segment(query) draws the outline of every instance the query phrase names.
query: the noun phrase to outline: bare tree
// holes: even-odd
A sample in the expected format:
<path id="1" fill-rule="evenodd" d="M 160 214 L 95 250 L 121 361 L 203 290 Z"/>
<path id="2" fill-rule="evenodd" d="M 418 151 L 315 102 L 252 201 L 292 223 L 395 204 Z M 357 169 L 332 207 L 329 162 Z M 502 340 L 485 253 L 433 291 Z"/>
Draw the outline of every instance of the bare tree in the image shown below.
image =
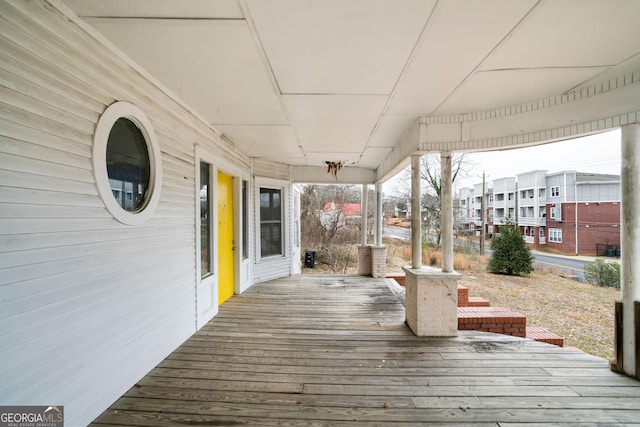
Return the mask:
<path id="1" fill-rule="evenodd" d="M 358 223 L 354 224 L 350 223 L 340 208 L 329 210 L 325 209 L 328 203 L 333 203 L 338 207 L 350 203 L 359 203 L 361 196 L 361 187 L 352 185 L 305 185 L 301 194 L 301 235 L 302 243 L 305 248 L 312 248 L 317 250 L 317 260 L 330 266 L 334 273 L 345 273 L 354 259 L 355 247 L 361 231 Z"/>
<path id="2" fill-rule="evenodd" d="M 427 229 L 433 229 L 437 235 L 437 246 L 440 246 L 441 234 L 440 222 L 441 206 L 441 192 L 442 192 L 440 155 L 421 155 L 420 174 L 422 182 L 423 194 L 421 197 L 421 211 L 426 213 Z M 396 180 L 393 190 L 395 197 L 401 200 L 405 200 L 408 205 L 411 201 L 411 171 L 409 166 L 402 173 L 400 179 Z M 462 178 L 467 174 L 471 166 L 464 154 L 454 154 L 452 160 L 452 183 L 455 183 L 456 178 Z"/>
<path id="3" fill-rule="evenodd" d="M 426 192 L 435 197 L 435 203 L 423 207 L 427 212 L 431 220 L 431 224 L 437 235 L 436 244 L 439 248 L 442 234 L 440 219 L 441 217 L 441 197 L 442 193 L 441 170 L 441 159 L 440 155 L 422 155 L 421 160 L 420 175 L 426 186 Z M 465 153 L 460 154 L 454 154 L 452 158 L 452 184 L 456 182 L 456 178 L 465 176 L 468 171 L 469 164 L 465 159 Z"/>

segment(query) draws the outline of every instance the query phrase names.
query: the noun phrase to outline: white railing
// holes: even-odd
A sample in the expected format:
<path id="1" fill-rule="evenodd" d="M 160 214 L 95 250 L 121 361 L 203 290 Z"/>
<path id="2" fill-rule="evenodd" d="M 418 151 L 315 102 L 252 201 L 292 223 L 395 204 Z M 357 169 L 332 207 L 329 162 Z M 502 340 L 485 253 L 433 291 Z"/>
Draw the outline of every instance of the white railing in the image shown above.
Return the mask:
<path id="1" fill-rule="evenodd" d="M 519 217 L 518 220 L 518 225 L 521 226 L 546 226 L 546 218 L 526 217 Z"/>
<path id="2" fill-rule="evenodd" d="M 532 236 L 523 236 L 524 238 L 525 243 L 532 244 L 534 243 L 534 237 Z"/>

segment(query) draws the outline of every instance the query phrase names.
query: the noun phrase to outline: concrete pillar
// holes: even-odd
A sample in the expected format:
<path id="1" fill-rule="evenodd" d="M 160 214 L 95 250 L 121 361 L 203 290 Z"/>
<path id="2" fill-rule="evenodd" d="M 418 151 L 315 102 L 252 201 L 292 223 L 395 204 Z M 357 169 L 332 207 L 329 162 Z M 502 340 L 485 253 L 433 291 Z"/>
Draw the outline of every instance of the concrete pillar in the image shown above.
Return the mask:
<path id="1" fill-rule="evenodd" d="M 456 336 L 458 327 L 457 312 L 457 305 L 458 299 L 457 284 L 461 274 L 454 272 L 448 273 L 436 268 L 426 267 L 415 269 L 405 267 L 405 299 L 406 323 L 416 336 Z"/>
<path id="2" fill-rule="evenodd" d="M 364 276 L 370 276 L 372 273 L 372 268 L 371 245 L 358 245 L 358 274 Z"/>
<path id="3" fill-rule="evenodd" d="M 441 155 L 441 210 L 440 214 L 441 218 L 442 258 L 442 271 L 448 273 L 454 271 L 453 264 L 453 194 L 452 171 L 452 154 L 444 152 Z"/>
<path id="4" fill-rule="evenodd" d="M 361 208 L 361 245 L 365 245 L 367 244 L 368 214 L 368 185 L 363 183 L 362 187 Z"/>
<path id="5" fill-rule="evenodd" d="M 640 355 L 636 353 L 637 339 L 634 322 L 634 301 L 640 301 L 640 124 L 627 124 L 622 127 L 621 172 L 621 284 L 623 319 L 623 370 L 627 375 L 640 377 L 640 372 L 636 372 L 637 360 Z"/>
<path id="6" fill-rule="evenodd" d="M 379 246 L 370 246 L 371 256 L 371 276 L 375 278 L 382 278 L 386 277 L 386 246 L 381 245 Z"/>
<path id="7" fill-rule="evenodd" d="M 421 155 L 411 155 L 411 234 L 412 256 L 412 269 L 420 269 L 422 266 L 422 250 L 421 227 L 421 178 L 420 173 L 421 159 Z"/>

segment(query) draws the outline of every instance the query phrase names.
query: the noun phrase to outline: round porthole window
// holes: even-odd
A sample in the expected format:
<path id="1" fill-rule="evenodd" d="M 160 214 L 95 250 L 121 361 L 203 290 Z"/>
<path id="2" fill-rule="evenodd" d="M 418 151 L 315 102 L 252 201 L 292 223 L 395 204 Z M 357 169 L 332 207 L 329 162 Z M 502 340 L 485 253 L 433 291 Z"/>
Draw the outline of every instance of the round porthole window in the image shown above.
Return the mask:
<path id="1" fill-rule="evenodd" d="M 99 192 L 109 212 L 120 222 L 131 225 L 140 224 L 152 216 L 159 200 L 161 183 L 161 161 L 159 149 L 155 134 L 145 114 L 132 104 L 125 102 L 116 102 L 107 108 L 99 120 L 96 128 L 93 151 L 94 169 Z"/>

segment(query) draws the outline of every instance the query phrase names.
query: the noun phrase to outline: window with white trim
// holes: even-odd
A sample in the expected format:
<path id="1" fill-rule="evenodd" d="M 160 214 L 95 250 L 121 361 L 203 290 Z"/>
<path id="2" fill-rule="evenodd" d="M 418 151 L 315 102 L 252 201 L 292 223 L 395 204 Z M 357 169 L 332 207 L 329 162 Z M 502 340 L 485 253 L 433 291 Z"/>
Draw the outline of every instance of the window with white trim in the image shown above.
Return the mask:
<path id="1" fill-rule="evenodd" d="M 560 187 L 558 186 L 553 186 L 550 188 L 551 192 L 551 197 L 559 197 L 560 195 Z"/>
<path id="2" fill-rule="evenodd" d="M 201 256 L 200 271 L 201 278 L 205 278 L 213 273 L 213 248 L 212 246 L 214 221 L 213 223 L 212 207 L 213 195 L 212 191 L 213 183 L 213 167 L 211 164 L 201 161 L 200 166 L 199 194 L 200 196 L 200 221 L 199 225 L 200 229 L 200 252 Z"/>
<path id="3" fill-rule="evenodd" d="M 149 120 L 141 110 L 128 102 L 116 102 L 108 107 L 98 120 L 94 136 L 93 153 L 93 165 L 98 191 L 108 211 L 119 221 L 128 225 L 140 224 L 152 216 L 159 201 L 162 176 L 160 151 L 156 136 Z"/>
<path id="4" fill-rule="evenodd" d="M 281 255 L 284 255 L 283 241 L 283 226 L 282 221 L 283 215 L 282 192 L 282 188 L 273 188 L 261 187 L 259 196 L 260 234 L 260 253 L 262 258 Z"/>
<path id="5" fill-rule="evenodd" d="M 548 231 L 549 238 L 549 242 L 560 243 L 562 243 L 562 229 L 550 228 Z"/>

